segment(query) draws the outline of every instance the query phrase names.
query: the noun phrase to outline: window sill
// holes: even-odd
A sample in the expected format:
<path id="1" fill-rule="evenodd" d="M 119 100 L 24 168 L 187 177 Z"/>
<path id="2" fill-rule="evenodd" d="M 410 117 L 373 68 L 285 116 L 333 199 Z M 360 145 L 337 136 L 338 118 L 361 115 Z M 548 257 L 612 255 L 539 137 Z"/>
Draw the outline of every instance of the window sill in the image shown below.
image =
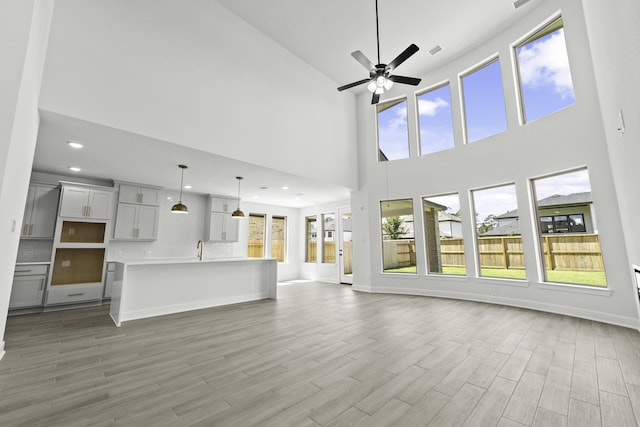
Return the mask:
<path id="1" fill-rule="evenodd" d="M 579 293 L 592 295 L 605 296 L 609 297 L 612 293 L 611 289 L 607 288 L 600 288 L 589 286 L 573 284 L 556 283 L 544 282 L 536 282 L 536 286 L 540 289 L 569 292 Z"/>

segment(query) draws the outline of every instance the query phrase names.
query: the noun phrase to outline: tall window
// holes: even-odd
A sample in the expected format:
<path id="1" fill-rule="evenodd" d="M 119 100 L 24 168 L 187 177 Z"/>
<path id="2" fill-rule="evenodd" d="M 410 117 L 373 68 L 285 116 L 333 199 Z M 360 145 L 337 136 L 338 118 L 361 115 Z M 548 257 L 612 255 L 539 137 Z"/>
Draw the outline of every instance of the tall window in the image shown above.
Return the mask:
<path id="1" fill-rule="evenodd" d="M 264 258 L 265 229 L 266 223 L 265 215 L 261 214 L 254 214 L 249 214 L 248 229 L 248 257 L 255 258 Z"/>
<path id="2" fill-rule="evenodd" d="M 533 180 L 539 229 L 540 249 L 545 269 L 545 281 L 563 283 L 606 287 L 607 285 L 592 197 L 589 177 L 586 168 L 575 171 Z"/>
<path id="3" fill-rule="evenodd" d="M 522 242 L 518 215 L 515 185 L 511 184 L 486 189 L 476 190 L 472 192 L 473 205 L 475 210 L 477 231 L 476 244 L 480 268 L 480 275 L 486 277 L 494 277 L 518 279 L 525 279 L 526 275 Z"/>
<path id="4" fill-rule="evenodd" d="M 419 129 L 421 154 L 427 154 L 449 149 L 454 148 L 453 125 L 451 106 L 451 99 L 450 86 L 448 83 L 439 87 L 430 90 L 417 96 L 417 105 L 419 117 Z"/>
<path id="5" fill-rule="evenodd" d="M 378 155 L 379 161 L 402 159 L 409 157 L 409 144 L 407 118 L 407 104 L 406 99 L 397 100 L 376 104 L 378 131 Z"/>
<path id="6" fill-rule="evenodd" d="M 464 254 L 464 242 L 462 234 L 462 219 L 460 215 L 460 204 L 458 194 L 445 195 L 423 198 L 423 206 L 424 226 L 427 260 L 427 269 L 429 274 L 439 274 L 466 275 L 466 270 Z"/>
<path id="7" fill-rule="evenodd" d="M 413 220 L 413 208 L 412 199 L 404 199 L 400 200 L 381 201 L 381 223 L 383 262 L 383 271 L 391 273 L 416 273 L 416 263 L 414 229 Z"/>
<path id="8" fill-rule="evenodd" d="M 461 84 L 464 102 L 466 137 L 468 143 L 489 137 L 507 130 L 506 112 L 499 59 L 497 58 L 461 77 Z"/>
<path id="9" fill-rule="evenodd" d="M 336 263 L 336 227 L 335 214 L 333 213 L 322 214 L 323 232 L 323 246 L 322 263 Z"/>
<path id="10" fill-rule="evenodd" d="M 306 239 L 306 245 L 305 262 L 317 262 L 317 216 L 311 216 L 305 217 Z"/>
<path id="11" fill-rule="evenodd" d="M 563 19 L 559 18 L 532 35 L 515 47 L 517 61 L 523 119 L 523 122 L 527 123 L 554 112 L 575 103 L 575 98 L 564 34 Z"/>
<path id="12" fill-rule="evenodd" d="M 282 216 L 272 216 L 271 237 L 271 256 L 276 259 L 280 262 L 285 262 L 286 256 L 286 217 Z"/>

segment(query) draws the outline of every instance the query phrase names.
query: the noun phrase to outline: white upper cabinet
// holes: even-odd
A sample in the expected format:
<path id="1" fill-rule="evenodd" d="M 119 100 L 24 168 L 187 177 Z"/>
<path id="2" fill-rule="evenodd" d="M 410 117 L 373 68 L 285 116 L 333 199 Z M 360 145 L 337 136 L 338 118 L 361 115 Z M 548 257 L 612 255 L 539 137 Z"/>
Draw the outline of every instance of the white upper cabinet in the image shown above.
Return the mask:
<path id="1" fill-rule="evenodd" d="M 126 184 L 119 184 L 119 193 L 118 202 L 125 203 L 131 203 L 155 206 L 159 206 L 160 202 L 160 192 L 158 188 Z"/>
<path id="2" fill-rule="evenodd" d="M 56 186 L 37 184 L 30 184 L 29 189 L 21 233 L 21 238 L 53 238 L 55 229 L 59 196 L 59 188 Z"/>
<path id="3" fill-rule="evenodd" d="M 233 199 L 210 196 L 207 201 L 207 206 L 205 228 L 205 241 L 233 242 L 237 242 L 238 238 L 239 220 L 231 217 L 231 213 L 236 207 L 237 200 Z"/>
<path id="4" fill-rule="evenodd" d="M 111 211 L 112 191 L 95 188 L 88 186 L 72 186 L 63 184 L 62 197 L 59 216 L 73 218 L 98 219 L 108 220 L 111 216 Z"/>
<path id="5" fill-rule="evenodd" d="M 159 188 L 154 187 L 128 183 L 119 183 L 118 186 L 119 191 L 114 230 L 113 240 L 125 240 L 152 241 L 157 239 L 157 234 L 159 218 L 159 207 L 161 194 Z"/>
<path id="6" fill-rule="evenodd" d="M 156 240 L 157 236 L 157 229 L 159 213 L 159 208 L 155 206 L 150 206 L 125 203 L 119 203 L 117 209 L 114 231 L 114 239 L 119 240 Z"/>

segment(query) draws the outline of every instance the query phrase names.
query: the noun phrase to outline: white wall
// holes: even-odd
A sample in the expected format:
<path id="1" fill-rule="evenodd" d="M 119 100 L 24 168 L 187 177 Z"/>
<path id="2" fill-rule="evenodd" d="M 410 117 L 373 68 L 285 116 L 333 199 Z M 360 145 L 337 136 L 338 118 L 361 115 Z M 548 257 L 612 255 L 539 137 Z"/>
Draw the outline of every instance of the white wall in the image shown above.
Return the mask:
<path id="1" fill-rule="evenodd" d="M 619 212 L 629 257 L 628 271 L 631 276 L 631 263 L 640 266 L 640 225 L 640 197 L 638 197 L 638 159 L 640 159 L 640 130 L 637 119 L 640 115 L 640 80 L 637 73 L 640 62 L 640 31 L 637 26 L 640 19 L 640 3 L 635 0 L 620 0 L 613 2 L 604 2 L 596 0 L 583 0 L 589 40 L 591 47 L 605 136 L 609 152 L 615 184 L 615 189 L 619 204 Z M 623 135 L 619 131 L 618 115 L 621 110 L 626 124 Z"/>
<path id="2" fill-rule="evenodd" d="M 22 220 L 28 189 L 29 178 L 38 129 L 38 100 L 44 60 L 47 47 L 47 37 L 54 0 L 7 0 L 2 3 L 0 17 L 0 56 L 2 60 L 2 71 L 0 75 L 0 107 L 0 207 L 0 260 L 0 359 L 4 354 L 4 334 L 19 238 L 19 228 Z"/>
<path id="3" fill-rule="evenodd" d="M 354 288 L 369 291 L 432 295 L 492 302 L 557 312 L 640 328 L 635 297 L 630 279 L 627 252 L 624 244 L 626 231 L 620 224 L 619 206 L 603 127 L 584 18 L 580 1 L 548 0 L 526 5 L 532 9 L 524 18 L 492 39 L 442 67 L 424 76 L 419 90 L 448 79 L 451 83 L 456 145 L 455 149 L 418 157 L 414 91 L 406 86 L 395 85 L 388 98 L 407 94 L 411 155 L 410 159 L 377 163 L 375 109 L 369 105 L 370 95 L 364 94 L 358 98 L 358 127 L 362 186 L 352 199 L 364 209 L 354 209 L 354 224 L 368 224 L 369 243 L 365 237 L 354 239 Z M 545 285 L 537 249 L 537 241 L 531 203 L 530 179 L 583 166 L 588 167 L 609 289 L 604 291 L 581 287 Z M 460 194 L 468 277 L 427 277 L 422 221 L 415 220 L 417 263 L 418 274 L 381 274 L 379 201 L 386 199 L 412 198 L 415 206 L 420 206 L 420 197 L 450 193 Z M 563 13 L 566 38 L 576 99 L 575 105 L 523 126 L 518 123 L 516 87 L 513 78 L 510 45 L 550 17 L 560 8 Z M 475 277 L 475 249 L 472 237 L 474 221 L 470 206 L 470 190 L 505 183 L 515 183 L 519 208 L 528 280 L 523 282 Z M 508 124 L 507 132 L 467 145 L 462 144 L 461 104 L 459 96 L 458 74 L 481 62 L 496 53 L 500 54 Z M 370 280 L 357 274 L 368 266 L 371 275 Z M 356 247 L 360 243 L 369 245 L 369 249 Z"/>
<path id="4" fill-rule="evenodd" d="M 43 85 L 41 107 L 47 110 L 263 166 L 352 188 L 357 188 L 355 133 L 355 96 L 335 91 L 335 83 L 214 1 L 204 0 L 60 0 L 56 5 Z M 315 161 L 308 161 L 311 152 Z"/>

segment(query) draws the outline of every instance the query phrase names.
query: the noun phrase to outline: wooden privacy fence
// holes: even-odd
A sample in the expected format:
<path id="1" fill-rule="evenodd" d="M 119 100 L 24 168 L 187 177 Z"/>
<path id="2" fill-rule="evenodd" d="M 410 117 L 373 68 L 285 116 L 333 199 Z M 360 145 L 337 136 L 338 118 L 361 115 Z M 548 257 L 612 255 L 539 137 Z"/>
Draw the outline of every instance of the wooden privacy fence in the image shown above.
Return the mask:
<path id="1" fill-rule="evenodd" d="M 415 240 L 411 239 L 405 240 L 383 240 L 383 270 L 416 265 L 415 246 Z"/>
<path id="2" fill-rule="evenodd" d="M 556 234 L 542 236 L 546 270 L 600 271 L 604 271 L 602 256 L 598 234 L 575 234 L 569 235 Z M 524 269 L 524 256 L 522 247 L 521 236 L 498 236 L 494 237 L 478 237 L 478 249 L 481 267 L 490 268 L 517 269 Z M 463 239 L 440 239 L 442 266 L 465 267 Z"/>
<path id="3" fill-rule="evenodd" d="M 264 245 L 263 241 L 259 240 L 249 240 L 248 245 L 248 257 L 253 258 L 263 258 L 265 255 L 264 249 Z M 275 240 L 271 242 L 271 257 L 276 259 L 280 262 L 284 262 L 285 258 L 285 241 Z"/>

